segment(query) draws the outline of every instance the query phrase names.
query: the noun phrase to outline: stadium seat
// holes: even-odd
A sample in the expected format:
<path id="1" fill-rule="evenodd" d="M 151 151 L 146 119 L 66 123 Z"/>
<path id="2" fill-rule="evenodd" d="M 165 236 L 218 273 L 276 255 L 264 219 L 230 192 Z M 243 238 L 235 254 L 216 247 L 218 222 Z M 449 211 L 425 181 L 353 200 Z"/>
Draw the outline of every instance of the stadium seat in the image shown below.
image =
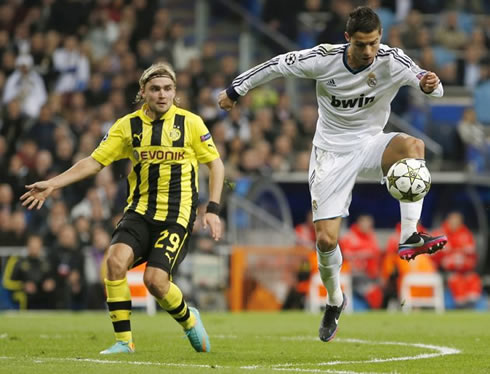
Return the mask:
<path id="1" fill-rule="evenodd" d="M 153 296 L 149 292 L 144 284 L 143 277 L 145 266 L 145 264 L 142 264 L 128 271 L 127 275 L 127 279 L 131 294 L 133 307 L 142 307 L 146 308 L 147 314 L 150 315 L 154 315 L 156 312 L 156 302 Z"/>
<path id="2" fill-rule="evenodd" d="M 405 275 L 402 281 L 400 294 L 402 305 L 402 309 L 405 311 L 409 311 L 414 308 L 425 307 L 433 307 L 438 312 L 442 312 L 445 310 L 444 301 L 444 293 L 443 280 L 441 275 L 437 273 L 425 273 L 413 272 Z"/>
<path id="3" fill-rule="evenodd" d="M 319 272 L 315 272 L 311 277 L 310 284 L 309 293 L 308 291 L 307 301 L 305 305 L 305 309 L 313 313 L 319 312 L 325 307 L 327 299 L 327 293 L 325 288 L 323 285 Z M 341 287 L 348 300 L 347 304 L 345 308 L 345 312 L 349 313 L 353 313 L 353 302 L 352 279 L 350 274 L 341 272 L 340 279 Z"/>

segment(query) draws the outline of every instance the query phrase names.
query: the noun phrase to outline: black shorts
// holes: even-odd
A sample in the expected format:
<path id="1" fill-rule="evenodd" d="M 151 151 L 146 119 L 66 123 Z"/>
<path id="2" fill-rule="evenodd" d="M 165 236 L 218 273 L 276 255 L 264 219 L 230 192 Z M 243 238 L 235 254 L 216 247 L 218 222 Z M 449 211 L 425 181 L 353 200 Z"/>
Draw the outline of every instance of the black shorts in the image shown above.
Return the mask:
<path id="1" fill-rule="evenodd" d="M 163 222 L 159 224 L 149 222 L 141 215 L 133 211 L 128 210 L 123 216 L 113 233 L 111 244 L 124 243 L 128 245 L 132 248 L 134 255 L 134 262 L 132 268 L 147 261 L 147 266 L 156 267 L 164 270 L 170 275 L 175 274 L 178 266 L 187 254 L 189 237 L 190 233 L 181 224 Z"/>

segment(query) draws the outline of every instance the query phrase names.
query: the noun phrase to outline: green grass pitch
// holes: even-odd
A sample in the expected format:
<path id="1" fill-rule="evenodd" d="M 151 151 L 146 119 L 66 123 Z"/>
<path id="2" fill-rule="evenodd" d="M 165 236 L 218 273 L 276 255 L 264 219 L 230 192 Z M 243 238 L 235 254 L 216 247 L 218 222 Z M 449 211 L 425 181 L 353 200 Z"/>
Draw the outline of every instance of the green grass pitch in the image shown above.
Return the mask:
<path id="1" fill-rule="evenodd" d="M 207 354 L 194 352 L 178 325 L 163 311 L 152 318 L 141 312 L 135 312 L 131 321 L 136 345 L 136 353 L 131 355 L 102 356 L 97 353 L 113 343 L 112 327 L 107 313 L 6 313 L 0 314 L 0 373 L 18 374 L 31 373 L 51 373 L 55 374 L 86 373 L 116 374 L 187 373 L 319 373 L 490 373 L 490 313 L 450 312 L 440 315 L 430 312 L 417 312 L 410 314 L 378 312 L 342 315 L 336 339 L 329 343 L 321 343 L 316 336 L 321 315 L 298 312 L 266 313 L 203 313 L 202 317 L 211 339 L 212 352 Z"/>

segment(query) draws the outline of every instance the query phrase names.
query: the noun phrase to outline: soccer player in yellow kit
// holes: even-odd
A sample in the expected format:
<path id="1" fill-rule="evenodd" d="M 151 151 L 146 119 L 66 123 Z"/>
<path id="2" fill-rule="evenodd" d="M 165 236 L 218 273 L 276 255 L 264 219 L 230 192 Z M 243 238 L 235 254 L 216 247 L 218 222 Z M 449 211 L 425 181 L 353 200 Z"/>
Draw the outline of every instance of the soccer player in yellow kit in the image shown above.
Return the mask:
<path id="1" fill-rule="evenodd" d="M 221 236 L 221 226 L 219 216 L 219 205 L 224 178 L 224 167 L 209 131 L 199 116 L 175 106 L 176 84 L 175 73 L 167 63 L 157 63 L 145 70 L 139 80 L 140 88 L 136 101 L 145 101 L 140 109 L 117 120 L 91 156 L 82 159 L 65 172 L 48 180 L 25 186 L 28 190 L 21 198 L 25 207 L 39 209 L 53 191 L 98 173 L 102 168 L 119 159 L 129 158 L 134 166 L 128 177 L 129 193 L 124 215 L 114 231 L 107 258 L 107 276 L 105 280 L 108 307 L 115 333 L 116 343 L 100 354 L 127 353 L 135 352 L 130 324 L 131 296 L 126 277 L 127 270 L 147 261 L 143 282 L 161 306 L 183 327 L 193 348 L 199 352 L 210 352 L 211 346 L 197 309 L 188 307 L 179 288 L 172 281 L 172 275 L 186 254 L 188 242 L 196 216 L 198 197 L 198 163 L 205 164 L 209 169 L 209 202 L 203 219 L 205 226 L 209 226 L 212 237 L 218 241 Z"/>

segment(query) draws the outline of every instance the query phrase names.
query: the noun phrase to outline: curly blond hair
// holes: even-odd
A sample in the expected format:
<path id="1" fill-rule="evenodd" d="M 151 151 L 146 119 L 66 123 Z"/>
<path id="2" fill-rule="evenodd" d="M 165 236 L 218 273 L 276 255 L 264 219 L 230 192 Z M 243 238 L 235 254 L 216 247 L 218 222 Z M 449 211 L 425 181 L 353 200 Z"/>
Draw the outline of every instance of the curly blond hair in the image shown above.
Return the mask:
<path id="1" fill-rule="evenodd" d="M 171 79 L 176 86 L 176 75 L 173 69 L 170 64 L 163 62 L 159 62 L 154 64 L 153 64 L 143 72 L 139 80 L 140 89 L 137 94 L 135 100 L 135 104 L 139 103 L 143 100 L 142 93 L 147 82 L 154 78 L 161 77 L 166 77 Z"/>

